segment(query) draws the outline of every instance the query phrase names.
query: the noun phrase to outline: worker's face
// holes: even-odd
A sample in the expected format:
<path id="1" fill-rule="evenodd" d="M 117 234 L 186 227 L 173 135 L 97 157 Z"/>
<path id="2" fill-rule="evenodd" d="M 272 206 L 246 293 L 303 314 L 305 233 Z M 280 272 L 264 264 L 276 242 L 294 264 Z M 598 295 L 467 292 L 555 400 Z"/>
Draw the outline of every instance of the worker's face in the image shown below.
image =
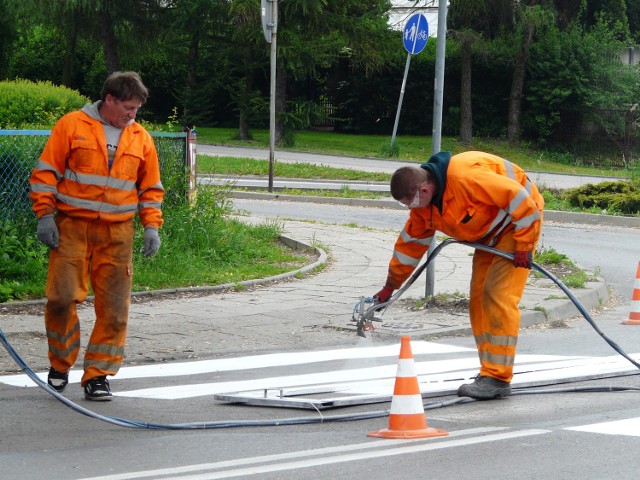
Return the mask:
<path id="1" fill-rule="evenodd" d="M 416 208 L 424 208 L 430 204 L 435 194 L 435 184 L 428 182 L 419 185 L 416 193 L 413 198 L 404 198 L 399 202 L 409 209 Z"/>
<path id="2" fill-rule="evenodd" d="M 137 112 L 142 105 L 141 101 L 135 97 L 128 100 L 122 100 L 118 99 L 111 94 L 107 94 L 103 106 L 100 111 L 101 116 L 113 126 L 119 128 L 123 128 L 132 124 L 135 120 Z"/>

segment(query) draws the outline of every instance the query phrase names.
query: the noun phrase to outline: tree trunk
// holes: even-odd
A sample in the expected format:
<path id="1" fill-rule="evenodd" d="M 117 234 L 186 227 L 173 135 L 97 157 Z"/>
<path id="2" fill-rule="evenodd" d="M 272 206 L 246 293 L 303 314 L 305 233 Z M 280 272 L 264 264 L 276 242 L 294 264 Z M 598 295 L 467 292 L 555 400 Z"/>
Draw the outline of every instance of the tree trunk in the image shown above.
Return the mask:
<path id="1" fill-rule="evenodd" d="M 108 74 L 122 70 L 117 51 L 117 44 L 114 32 L 113 21 L 111 14 L 108 10 L 105 9 L 100 12 L 98 20 L 99 23 L 100 37 L 102 41 L 106 66 Z"/>
<path id="2" fill-rule="evenodd" d="M 190 118 L 191 112 L 191 107 L 193 100 L 194 92 L 197 86 L 198 78 L 198 72 L 197 67 L 199 59 L 200 32 L 197 28 L 192 33 L 188 48 L 187 59 L 187 74 L 185 98 L 183 108 L 183 121 L 187 126 L 192 123 Z"/>
<path id="3" fill-rule="evenodd" d="M 528 22 L 525 26 L 521 48 L 516 56 L 513 75 L 509 104 L 508 119 L 507 138 L 509 142 L 518 142 L 520 135 L 521 104 L 526 72 L 526 68 L 528 60 L 530 47 L 534 30 L 534 23 Z"/>
<path id="4" fill-rule="evenodd" d="M 251 67 L 252 63 L 252 58 L 250 49 L 246 48 L 244 56 L 244 73 L 242 91 L 241 97 L 239 103 L 239 126 L 238 133 L 241 140 L 251 140 L 250 127 L 250 119 L 251 115 L 250 108 L 250 102 L 253 86 L 253 81 L 254 75 Z"/>
<path id="5" fill-rule="evenodd" d="M 189 45 L 187 59 L 188 63 L 187 78 L 187 88 L 192 91 L 197 86 L 198 78 L 198 72 L 197 68 L 199 57 L 200 35 L 199 29 L 192 32 L 192 33 Z"/>
<path id="6" fill-rule="evenodd" d="M 472 56 L 471 45 L 472 41 L 469 39 L 464 39 L 461 43 L 461 82 L 460 115 L 460 132 L 459 139 L 464 144 L 470 145 L 472 142 L 472 133 L 473 129 L 472 122 L 472 102 L 471 97 L 472 75 Z"/>
<path id="7" fill-rule="evenodd" d="M 73 88 L 73 60 L 75 56 L 77 43 L 78 29 L 77 12 L 74 10 L 69 16 L 65 34 L 66 39 L 62 77 L 62 85 Z"/>
<path id="8" fill-rule="evenodd" d="M 281 145 L 285 135 L 285 131 L 287 127 L 285 123 L 286 107 L 286 84 L 287 76 L 286 67 L 279 62 L 276 67 L 276 84 L 275 107 L 275 125 L 274 140 L 277 145 Z"/>

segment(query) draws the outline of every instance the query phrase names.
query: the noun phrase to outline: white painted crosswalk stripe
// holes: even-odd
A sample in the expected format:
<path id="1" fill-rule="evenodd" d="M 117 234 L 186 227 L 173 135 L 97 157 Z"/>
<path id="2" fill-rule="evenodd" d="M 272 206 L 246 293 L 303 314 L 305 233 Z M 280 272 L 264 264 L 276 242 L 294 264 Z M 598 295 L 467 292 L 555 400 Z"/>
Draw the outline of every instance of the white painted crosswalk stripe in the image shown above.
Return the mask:
<path id="1" fill-rule="evenodd" d="M 640 417 L 635 418 L 613 421 L 597 423 L 567 428 L 567 430 L 614 435 L 622 435 L 640 437 Z"/>
<path id="2" fill-rule="evenodd" d="M 118 385 L 113 391 L 116 396 L 164 400 L 173 400 L 204 396 L 211 396 L 222 401 L 238 401 L 237 397 L 259 402 L 254 404 L 268 404 L 274 397 L 279 407 L 283 402 L 302 404 L 299 408 L 321 408 L 324 404 L 327 394 L 336 396 L 326 401 L 331 407 L 357 403 L 374 403 L 388 400 L 392 393 L 396 375 L 399 345 L 367 346 L 357 348 L 268 354 L 223 359 L 123 367 L 116 377 Z M 627 373 L 635 368 L 630 362 L 617 355 L 606 357 L 581 357 L 546 355 L 518 355 L 515 368 L 514 387 L 525 383 L 529 385 L 548 384 L 554 381 L 599 378 Z M 477 353 L 472 349 L 421 341 L 413 341 L 411 350 L 416 358 L 415 369 L 423 396 L 454 394 L 458 386 L 476 374 L 478 369 Z M 309 373 L 286 374 L 266 377 L 258 372 L 268 368 L 296 366 L 313 365 L 308 368 Z M 129 379 L 173 377 L 161 387 L 145 388 L 132 388 Z M 181 377 L 228 372 L 223 381 L 205 381 L 197 383 L 184 383 Z M 0 383 L 22 387 L 36 385 L 25 375 L 0 376 Z M 74 369 L 70 375 L 70 382 L 79 382 L 82 369 Z M 245 371 L 242 380 L 233 380 L 233 371 Z M 325 400 L 317 401 L 313 398 L 320 392 L 325 395 Z M 39 372 L 39 377 L 46 380 L 46 372 Z M 640 353 L 631 356 L 640 359 Z"/>

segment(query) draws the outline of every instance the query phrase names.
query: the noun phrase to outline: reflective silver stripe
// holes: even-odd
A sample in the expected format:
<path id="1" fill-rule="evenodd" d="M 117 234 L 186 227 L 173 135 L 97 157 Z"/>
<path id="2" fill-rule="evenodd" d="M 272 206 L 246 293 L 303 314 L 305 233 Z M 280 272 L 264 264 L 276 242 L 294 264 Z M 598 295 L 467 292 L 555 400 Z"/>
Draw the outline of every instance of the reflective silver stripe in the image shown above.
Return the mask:
<path id="1" fill-rule="evenodd" d="M 479 357 L 481 362 L 486 362 L 499 365 L 512 366 L 514 365 L 514 356 L 510 356 L 494 354 L 489 352 L 483 351 L 479 353 Z"/>
<path id="2" fill-rule="evenodd" d="M 513 166 L 512 162 L 509 161 L 505 159 L 501 159 L 503 160 L 506 171 L 506 176 L 514 180 L 516 180 L 515 172 Z"/>
<path id="3" fill-rule="evenodd" d="M 161 182 L 158 183 L 146 189 L 142 190 L 139 191 L 140 196 L 141 195 L 145 192 L 149 190 L 154 189 L 159 190 L 164 192 L 165 190 Z"/>
<path id="4" fill-rule="evenodd" d="M 66 169 L 64 176 L 65 178 L 84 185 L 90 185 L 102 187 L 108 186 L 119 190 L 128 191 L 136 190 L 136 186 L 135 182 L 116 178 L 115 177 L 107 176 L 84 174 L 78 173 L 70 169 Z"/>
<path id="5" fill-rule="evenodd" d="M 62 177 L 62 173 L 58 171 L 51 165 L 39 159 L 38 164 L 37 162 L 36 170 L 41 171 L 50 171 L 54 173 L 57 180 L 59 181 Z"/>
<path id="6" fill-rule="evenodd" d="M 35 193 L 51 193 L 56 194 L 57 192 L 57 187 L 56 185 L 52 185 L 36 183 L 32 183 L 30 186 L 31 191 Z"/>
<path id="7" fill-rule="evenodd" d="M 139 202 L 138 207 L 139 210 L 143 210 L 142 209 L 151 207 L 152 208 L 161 209 L 161 202 L 149 201 L 151 202 Z"/>
<path id="8" fill-rule="evenodd" d="M 87 353 L 95 353 L 106 354 L 112 356 L 124 356 L 124 347 L 115 345 L 105 344 L 89 344 L 87 347 Z"/>
<path id="9" fill-rule="evenodd" d="M 47 330 L 46 333 L 48 338 L 56 341 L 62 344 L 66 344 L 71 337 L 79 331 L 80 325 L 77 323 L 70 332 L 66 335 L 62 335 L 56 332 L 51 330 Z"/>
<path id="10" fill-rule="evenodd" d="M 528 192 L 523 188 L 521 188 L 516 195 L 511 201 L 508 208 L 508 212 L 512 213 L 519 208 L 522 204 L 529 196 Z"/>
<path id="11" fill-rule="evenodd" d="M 533 193 L 532 192 L 532 182 L 528 179 L 530 178 L 526 177 L 526 181 L 524 187 L 529 194 Z"/>
<path id="12" fill-rule="evenodd" d="M 501 224 L 508 215 L 508 214 L 505 210 L 501 209 L 500 209 L 494 220 L 488 229 L 487 232 L 492 232 L 497 226 Z"/>
<path id="13" fill-rule="evenodd" d="M 514 222 L 515 227 L 516 231 L 528 227 L 540 219 L 540 212 L 536 210 L 533 214 L 522 218 Z"/>
<path id="14" fill-rule="evenodd" d="M 416 259 L 407 255 L 401 253 L 397 251 L 394 251 L 393 256 L 393 257 L 397 259 L 400 264 L 416 267 L 420 262 L 420 258 Z"/>
<path id="15" fill-rule="evenodd" d="M 57 198 L 68 205 L 89 210 L 98 212 L 113 213 L 117 214 L 122 213 L 136 213 L 138 207 L 137 203 L 121 205 L 115 205 L 102 202 L 79 199 L 67 195 L 59 194 Z"/>
<path id="16" fill-rule="evenodd" d="M 65 358 L 74 351 L 79 350 L 80 346 L 80 340 L 78 339 L 70 344 L 66 349 L 60 349 L 49 343 L 49 351 L 59 358 Z"/>
<path id="17" fill-rule="evenodd" d="M 77 323 L 67 335 L 63 335 L 51 330 L 46 330 L 47 338 L 57 342 L 65 346 L 73 336 L 78 333 L 80 327 Z M 80 340 L 79 338 L 75 340 L 65 348 L 61 349 L 49 342 L 49 350 L 56 356 L 60 358 L 65 358 L 72 352 L 80 348 Z"/>
<path id="18" fill-rule="evenodd" d="M 400 234 L 400 236 L 405 243 L 414 243 L 422 245 L 429 246 L 433 237 L 434 236 L 432 236 L 425 238 L 416 238 L 412 237 L 407 233 L 405 229 L 403 229 Z"/>
<path id="19" fill-rule="evenodd" d="M 486 343 L 497 346 L 516 346 L 518 338 L 517 336 L 495 336 L 485 332 L 482 336 L 474 336 L 477 345 L 480 345 L 486 342 Z"/>
<path id="20" fill-rule="evenodd" d="M 512 216 L 507 214 L 505 210 L 500 209 L 499 212 L 491 226 L 488 230 L 488 233 L 482 239 L 489 246 L 493 246 L 497 242 L 497 238 L 506 227 L 510 224 L 512 220 Z"/>
<path id="21" fill-rule="evenodd" d="M 495 231 L 495 232 L 493 236 L 489 242 L 486 244 L 489 246 L 494 246 L 497 242 L 500 235 L 506 228 L 509 224 L 508 222 Z M 511 219 L 509 215 L 509 223 Z"/>
<path id="22" fill-rule="evenodd" d="M 112 372 L 117 373 L 120 367 L 120 362 L 98 361 L 85 358 L 83 367 L 85 370 L 89 367 L 94 367 L 100 370 L 104 371 L 108 371 Z"/>

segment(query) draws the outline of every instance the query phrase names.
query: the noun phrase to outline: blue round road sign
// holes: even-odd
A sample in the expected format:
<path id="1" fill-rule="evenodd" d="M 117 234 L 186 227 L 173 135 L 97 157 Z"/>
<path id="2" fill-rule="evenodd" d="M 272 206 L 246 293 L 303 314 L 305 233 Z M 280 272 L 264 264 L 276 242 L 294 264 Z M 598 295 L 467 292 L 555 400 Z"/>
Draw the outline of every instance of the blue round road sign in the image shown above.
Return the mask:
<path id="1" fill-rule="evenodd" d="M 418 13 L 411 16 L 406 23 L 403 32 L 403 43 L 406 50 L 411 54 L 418 54 L 423 50 L 427 43 L 429 35 L 428 34 L 428 22 L 425 16 L 420 13 Z"/>

